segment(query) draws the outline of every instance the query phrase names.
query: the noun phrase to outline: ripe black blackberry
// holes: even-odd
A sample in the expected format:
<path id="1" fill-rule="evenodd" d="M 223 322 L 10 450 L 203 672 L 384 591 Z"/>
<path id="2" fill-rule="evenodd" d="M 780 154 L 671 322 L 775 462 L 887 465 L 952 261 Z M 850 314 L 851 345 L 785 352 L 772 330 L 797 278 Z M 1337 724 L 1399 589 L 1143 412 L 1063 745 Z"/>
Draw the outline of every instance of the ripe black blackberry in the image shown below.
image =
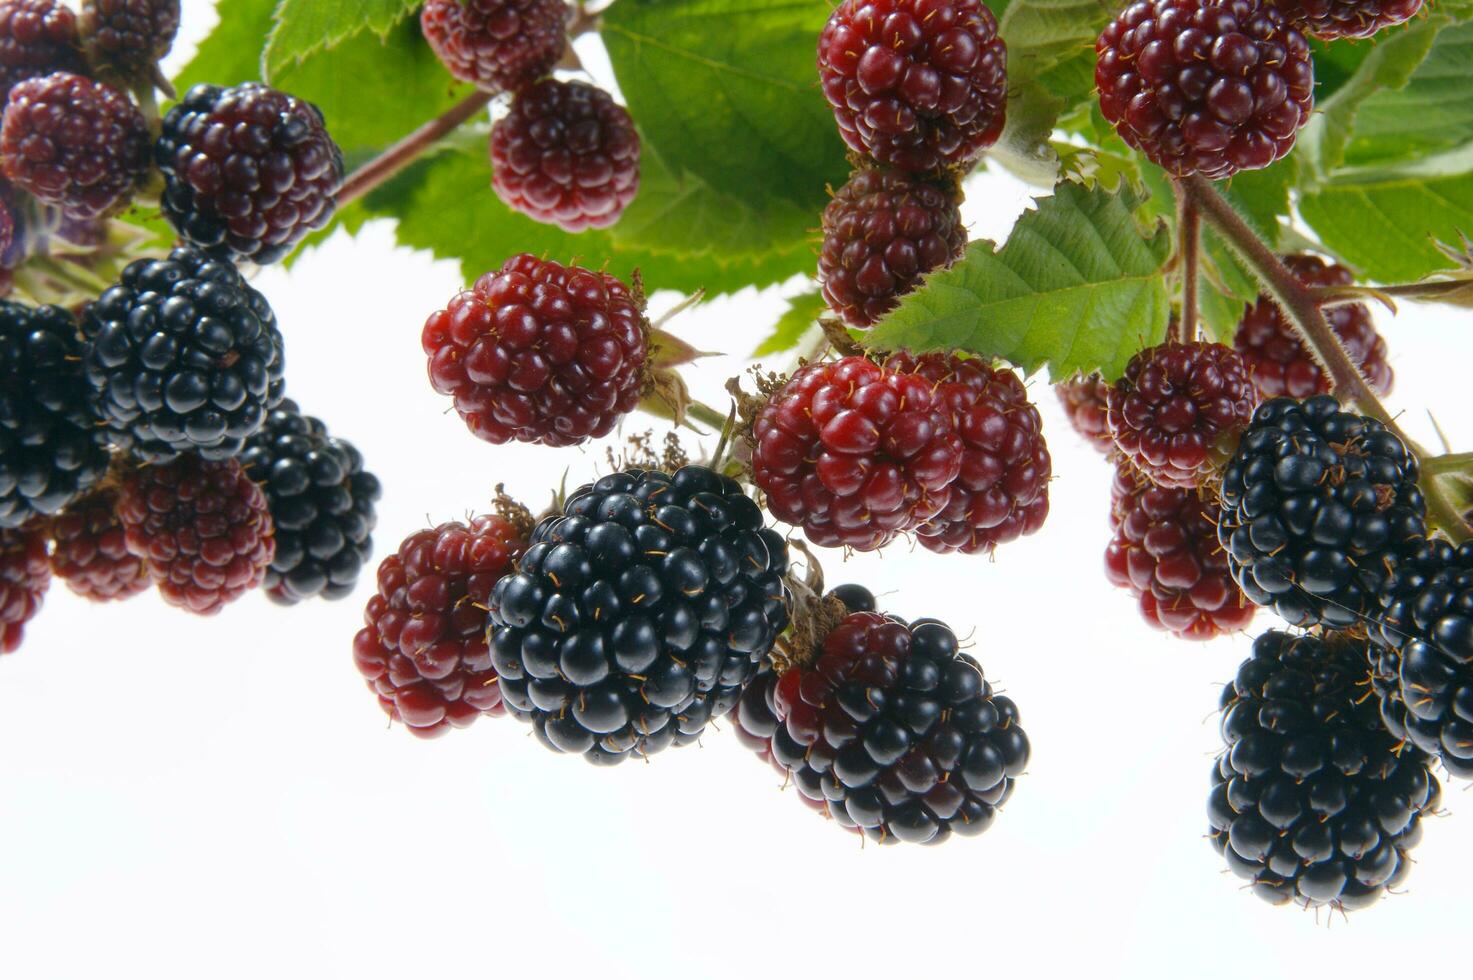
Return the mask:
<path id="1" fill-rule="evenodd" d="M 101 74 L 127 81 L 151 80 L 157 72 L 156 64 L 169 52 L 178 30 L 181 12 L 181 0 L 82 0 L 78 30 L 89 62 Z"/>
<path id="2" fill-rule="evenodd" d="M 184 239 L 216 257 L 266 264 L 284 258 L 305 235 L 326 225 L 335 211 L 337 190 L 343 176 L 342 154 L 327 132 L 321 112 L 312 104 L 252 81 L 229 88 L 202 84 L 192 87 L 165 117 L 154 157 L 167 182 L 161 203 L 165 217 Z"/>
<path id="3" fill-rule="evenodd" d="M 372 473 L 364 472 L 362 454 L 350 443 L 330 436 L 321 420 L 302 414 L 296 402 L 287 399 L 270 412 L 261 430 L 248 439 L 240 460 L 248 475 L 263 487 L 276 531 L 276 553 L 264 579 L 267 596 L 284 606 L 319 595 L 326 599 L 342 599 L 352 592 L 363 566 L 372 554 L 371 534 L 376 522 L 375 503 L 381 495 L 381 483 Z"/>
<path id="4" fill-rule="evenodd" d="M 508 711 L 533 725 L 543 742 L 559 752 L 580 753 L 594 763 L 614 763 L 696 740 L 710 719 L 727 714 L 786 624 L 786 543 L 776 532 L 763 528 L 762 513 L 734 481 L 703 466 L 687 465 L 672 474 L 640 469 L 609 475 L 572 493 L 560 513 L 541 521 L 515 573 L 499 580 L 491 598 L 492 659 Z"/>
<path id="5" fill-rule="evenodd" d="M 1389 730 L 1436 757 L 1456 777 L 1473 780 L 1473 541 L 1456 547 L 1440 539 L 1425 540 L 1398 564 L 1381 592 L 1379 615 L 1369 618 L 1371 638 L 1379 645 L 1376 682 L 1383 718 Z"/>
<path id="6" fill-rule="evenodd" d="M 190 450 L 211 461 L 236 456 L 283 395 L 283 351 L 273 312 L 263 296 L 248 285 L 233 265 L 189 246 L 174 249 L 166 259 L 134 261 L 123 270 L 120 283 L 105 291 L 82 318 L 85 372 L 96 394 L 98 409 L 114 440 L 147 461 L 163 461 Z"/>
<path id="7" fill-rule="evenodd" d="M 61 0 L 0 0 L 0 108 L 4 104 L 12 87 L 20 81 L 62 71 L 85 73 L 87 69 L 81 54 L 76 16 Z"/>
<path id="8" fill-rule="evenodd" d="M 1375 610 L 1378 596 L 1397 557 L 1426 534 L 1425 501 L 1417 485 L 1418 465 L 1415 456 L 1378 421 L 1342 410 L 1332 396 L 1317 396 L 1302 402 L 1280 397 L 1260 406 L 1222 478 L 1219 539 L 1227 550 L 1232 573 L 1249 599 L 1274 611 L 1292 625 L 1350 629 Z"/>
<path id="9" fill-rule="evenodd" d="M 54 306 L 31 307 L 0 300 L 0 528 L 15 528 L 40 515 L 56 514 L 99 482 L 107 471 L 109 456 L 99 437 L 98 421 L 92 409 L 91 391 L 82 371 L 76 321 L 67 310 Z"/>
<path id="10" fill-rule="evenodd" d="M 1429 756 L 1402 743 L 1382 726 L 1374 700 L 1364 696 L 1368 678 L 1367 641 L 1338 633 L 1320 637 L 1269 631 L 1255 642 L 1253 653 L 1223 692 L 1221 731 L 1227 747 L 1215 767 L 1208 807 L 1210 839 L 1236 875 L 1251 881 L 1254 892 L 1271 903 L 1355 909 L 1370 905 L 1404 880 L 1410 868 L 1408 852 L 1421 839 L 1420 817 L 1437 809 L 1441 789 L 1429 770 Z"/>

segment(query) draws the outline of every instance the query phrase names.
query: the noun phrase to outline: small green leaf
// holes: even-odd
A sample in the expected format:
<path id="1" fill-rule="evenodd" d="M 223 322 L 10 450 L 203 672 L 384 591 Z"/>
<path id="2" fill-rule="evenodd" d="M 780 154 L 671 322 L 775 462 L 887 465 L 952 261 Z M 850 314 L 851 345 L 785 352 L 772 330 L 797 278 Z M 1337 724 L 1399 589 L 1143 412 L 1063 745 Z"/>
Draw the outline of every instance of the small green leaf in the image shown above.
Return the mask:
<path id="1" fill-rule="evenodd" d="M 797 295 L 789 300 L 789 307 L 778 320 L 769 336 L 754 350 L 752 357 L 759 358 L 797 348 L 805 334 L 815 327 L 818 318 L 826 308 L 825 301 L 817 289 Z"/>
<path id="2" fill-rule="evenodd" d="M 308 56 L 326 48 L 330 48 L 364 30 L 371 30 L 382 38 L 407 15 L 419 7 L 421 0 L 280 0 L 273 17 L 274 22 L 263 57 L 263 77 L 273 81 L 287 66 L 303 62 Z"/>
<path id="3" fill-rule="evenodd" d="M 1292 155 L 1263 170 L 1244 171 L 1236 175 L 1223 188 L 1224 195 L 1261 238 L 1272 247 L 1277 247 L 1282 229 L 1282 222 L 1291 215 L 1290 190 L 1297 177 L 1297 158 Z"/>
<path id="4" fill-rule="evenodd" d="M 1405 178 L 1363 183 L 1341 183 L 1301 195 L 1299 213 L 1327 246 L 1372 281 L 1384 283 L 1411 282 L 1454 265 L 1438 244 L 1456 245 L 1463 233 L 1473 234 L 1473 174 L 1432 179 Z"/>
<path id="5" fill-rule="evenodd" d="M 1035 187 L 1051 188 L 1059 178 L 1060 158 L 1050 141 L 1064 103 L 1048 91 L 1046 87 L 1035 81 L 1017 85 L 1010 94 L 1004 129 L 997 143 L 989 150 L 987 159 L 999 165 L 1018 178 Z"/>
<path id="6" fill-rule="evenodd" d="M 1046 364 L 1055 379 L 1098 370 L 1109 379 L 1119 376 L 1132 353 L 1163 338 L 1171 303 L 1162 269 L 1172 247 L 1166 227 L 1158 224 L 1144 233 L 1133 215 L 1144 199 L 1140 192 L 1127 189 L 1115 193 L 1065 182 L 1020 218 L 1002 249 L 987 241 L 973 242 L 957 265 L 932 275 L 864 338 L 867 346 L 881 350 L 963 350 L 1008 360 L 1029 374 Z"/>

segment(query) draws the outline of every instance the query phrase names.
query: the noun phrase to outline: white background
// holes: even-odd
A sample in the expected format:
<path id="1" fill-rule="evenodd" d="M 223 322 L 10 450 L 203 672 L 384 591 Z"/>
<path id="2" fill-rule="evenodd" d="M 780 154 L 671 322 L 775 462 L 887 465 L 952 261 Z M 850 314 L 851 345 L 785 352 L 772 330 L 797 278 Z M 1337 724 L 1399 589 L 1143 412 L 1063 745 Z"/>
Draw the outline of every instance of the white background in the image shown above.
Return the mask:
<path id="1" fill-rule="evenodd" d="M 1053 514 L 1042 533 L 1002 548 L 995 559 L 936 556 L 904 544 L 847 562 L 828 555 L 829 579 L 865 581 L 897 615 L 943 617 L 965 635 L 989 676 L 1019 703 L 1034 759 L 989 833 L 936 848 L 866 846 L 813 814 L 726 731 L 710 732 L 701 745 L 607 771 L 549 753 L 513 720 L 488 720 L 428 744 L 390 726 L 354 669 L 350 650 L 372 574 L 350 600 L 281 609 L 253 594 L 213 619 L 196 619 L 148 596 L 96 608 L 55 587 L 20 652 L 0 662 L 0 976 L 20 978 L 576 976 L 640 978 L 777 975 L 1236 977 L 1389 976 L 1436 966 L 1469 921 L 1473 805 L 1459 784 L 1446 794 L 1446 817 L 1430 820 L 1407 891 L 1348 918 L 1269 906 L 1241 889 L 1203 837 L 1219 692 L 1251 645 L 1246 634 L 1201 647 L 1153 633 L 1100 572 L 1110 471 L 1067 427 L 1043 378 L 1033 381 L 1054 456 Z M 495 482 L 539 506 L 567 472 L 571 484 L 602 471 L 602 451 L 489 446 L 476 441 L 426 383 L 419 326 L 461 283 L 457 268 L 393 247 L 389 228 L 372 224 L 356 241 L 339 236 L 292 269 L 258 276 L 288 338 L 290 393 L 360 447 L 384 484 L 375 561 L 418 527 L 487 508 Z M 1398 319 L 1379 312 L 1398 374 L 1394 405 L 1416 436 L 1430 438 L 1429 408 L 1463 450 L 1473 438 L 1464 373 L 1472 342 L 1465 313 L 1406 307 Z M 692 374 L 692 390 L 712 401 L 781 310 L 781 293 L 741 294 L 680 318 L 674 329 L 698 347 L 731 352 Z M 1002 237 L 1028 195 L 1005 178 L 978 179 L 966 210 L 974 237 Z M 210 12 L 187 2 L 186 34 L 206 31 Z M 678 298 L 655 295 L 654 314 Z"/>

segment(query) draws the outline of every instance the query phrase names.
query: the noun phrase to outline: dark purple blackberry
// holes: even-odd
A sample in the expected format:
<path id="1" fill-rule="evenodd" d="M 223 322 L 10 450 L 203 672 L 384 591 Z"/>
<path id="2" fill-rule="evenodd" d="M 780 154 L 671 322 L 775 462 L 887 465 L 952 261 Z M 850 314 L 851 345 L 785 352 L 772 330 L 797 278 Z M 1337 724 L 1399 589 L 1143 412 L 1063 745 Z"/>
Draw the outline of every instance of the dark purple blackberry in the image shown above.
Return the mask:
<path id="1" fill-rule="evenodd" d="M 693 464 L 672 474 L 638 469 L 610 475 L 571 494 L 561 512 L 540 522 L 515 573 L 498 581 L 490 602 L 492 657 L 508 711 L 531 724 L 548 747 L 606 765 L 696 740 L 711 719 L 727 714 L 786 624 L 786 542 L 763 524 L 762 513 L 732 479 Z"/>
<path id="2" fill-rule="evenodd" d="M 1418 462 L 1401 441 L 1378 421 L 1342 410 L 1332 396 L 1317 396 L 1302 402 L 1281 397 L 1260 405 L 1222 477 L 1219 540 L 1227 550 L 1232 574 L 1251 602 L 1270 607 L 1291 625 L 1350 629 L 1375 610 L 1378 596 L 1398 555 L 1426 533 L 1424 498 L 1417 485 Z"/>
<path id="3" fill-rule="evenodd" d="M 1210 839 L 1236 875 L 1251 882 L 1254 893 L 1271 903 L 1355 909 L 1372 904 L 1403 881 L 1410 869 L 1408 852 L 1421 838 L 1420 818 L 1437 810 L 1441 787 L 1429 771 L 1429 756 L 1401 743 L 1382 726 L 1374 699 L 1366 698 L 1368 641 L 1337 633 L 1320 637 L 1269 631 L 1255 642 L 1252 654 L 1223 693 L 1221 731 L 1227 747 L 1214 770 L 1208 808 Z"/>
<path id="4" fill-rule="evenodd" d="M 381 485 L 376 476 L 363 470 L 363 457 L 351 443 L 330 436 L 321 420 L 302 414 L 296 402 L 286 399 L 269 414 L 261 430 L 248 439 L 240 460 L 248 475 L 264 488 L 276 533 L 276 553 L 264 580 L 268 597 L 286 606 L 314 596 L 337 600 L 349 596 L 372 552 L 371 534 L 376 522 L 375 503 L 381 495 Z"/>
<path id="5" fill-rule="evenodd" d="M 31 307 L 0 300 L 0 528 L 17 528 L 37 516 L 57 513 L 96 485 L 106 473 L 109 457 L 99 437 L 98 422 L 92 408 L 91 391 L 82 371 L 76 321 L 68 311 L 56 306 Z"/>
<path id="6" fill-rule="evenodd" d="M 211 258 L 197 248 L 185 246 L 173 250 L 166 260 L 138 260 L 125 267 L 120 281 L 89 307 L 82 320 L 85 372 L 94 390 L 100 414 L 115 442 L 147 461 L 165 461 L 187 450 L 213 461 L 239 455 L 247 438 L 261 427 L 267 411 L 282 400 L 283 345 L 270 306 L 261 294 L 249 286 L 230 262 Z"/>
<path id="7" fill-rule="evenodd" d="M 229 88 L 202 84 L 192 87 L 164 118 L 154 157 L 167 182 L 161 203 L 165 217 L 184 239 L 217 257 L 266 264 L 284 258 L 305 235 L 326 225 L 335 211 L 337 190 L 343 176 L 342 154 L 327 132 L 321 112 L 314 105 L 258 83 L 250 82 Z"/>
<path id="8" fill-rule="evenodd" d="M 60 0 L 0 0 L 0 108 L 4 105 L 11 88 L 20 81 L 62 71 L 86 74 L 86 66 L 82 57 L 75 14 Z"/>
<path id="9" fill-rule="evenodd" d="M 179 27 L 182 0 L 82 0 L 78 30 L 90 64 L 103 74 L 125 80 L 151 80 L 157 70 L 156 65 L 169 52 Z"/>
<path id="10" fill-rule="evenodd" d="M 1380 616 L 1368 619 L 1371 637 L 1379 647 L 1375 680 L 1383 718 L 1390 731 L 1436 757 L 1456 778 L 1473 779 L 1473 541 L 1456 547 L 1440 539 L 1428 539 L 1400 561 L 1382 591 Z"/>

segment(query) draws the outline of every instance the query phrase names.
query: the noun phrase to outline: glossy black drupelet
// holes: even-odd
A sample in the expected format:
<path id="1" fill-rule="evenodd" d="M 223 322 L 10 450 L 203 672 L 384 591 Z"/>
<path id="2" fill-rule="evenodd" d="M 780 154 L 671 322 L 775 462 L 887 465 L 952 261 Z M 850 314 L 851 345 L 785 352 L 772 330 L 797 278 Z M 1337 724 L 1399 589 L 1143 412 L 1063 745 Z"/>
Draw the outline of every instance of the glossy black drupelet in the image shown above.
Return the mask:
<path id="1" fill-rule="evenodd" d="M 1375 700 L 1366 696 L 1369 670 L 1367 641 L 1336 633 L 1323 638 L 1270 631 L 1256 640 L 1252 654 L 1223 692 L 1221 732 L 1227 747 L 1214 770 L 1208 809 L 1211 840 L 1235 874 L 1252 882 L 1254 892 L 1270 902 L 1354 909 L 1371 904 L 1404 879 L 1411 866 L 1406 854 L 1421 839 L 1420 816 L 1436 811 L 1441 790 L 1424 752 L 1400 742 L 1382 726 Z"/>
<path id="2" fill-rule="evenodd" d="M 570 494 L 561 514 L 542 520 L 515 573 L 499 580 L 490 600 L 492 656 L 505 704 L 512 714 L 533 724 L 542 740 L 557 751 L 582 754 L 593 763 L 614 763 L 696 740 L 710 719 L 727 714 L 786 624 L 786 544 L 779 534 L 763 527 L 762 514 L 735 481 L 694 464 L 670 474 L 636 469 L 607 476 Z"/>
<path id="3" fill-rule="evenodd" d="M 120 283 L 105 291 L 82 318 L 85 370 L 96 396 L 99 413 L 115 441 L 147 461 L 166 461 L 187 450 L 213 461 L 236 456 L 283 395 L 283 344 L 268 301 L 248 284 L 228 261 L 212 259 L 194 247 L 179 247 L 165 259 L 133 261 L 123 272 Z"/>
<path id="4" fill-rule="evenodd" d="M 1454 777 L 1473 780 L 1473 541 L 1456 547 L 1440 539 L 1422 541 L 1417 549 L 1399 563 L 1382 592 L 1380 615 L 1370 624 L 1370 635 L 1379 647 L 1375 681 L 1383 718 L 1389 730 L 1436 757 Z"/>
<path id="5" fill-rule="evenodd" d="M 1424 499 L 1417 486 L 1418 466 L 1415 456 L 1380 422 L 1342 410 L 1331 396 L 1318 396 L 1302 402 L 1282 397 L 1261 405 L 1222 477 L 1219 539 L 1229 555 L 1232 574 L 1251 601 L 1271 608 L 1291 625 L 1351 629 L 1373 610 L 1394 559 L 1426 532 Z"/>
<path id="6" fill-rule="evenodd" d="M 349 596 L 372 552 L 371 534 L 376 524 L 375 504 L 382 494 L 378 477 L 364 471 L 362 454 L 349 442 L 330 436 L 324 424 L 315 417 L 303 415 L 295 402 L 289 399 L 270 412 L 262 429 L 248 440 L 240 460 L 248 476 L 264 488 L 275 529 L 276 553 L 264 579 L 268 598 L 287 605 L 316 596 L 337 600 Z"/>
<path id="7" fill-rule="evenodd" d="M 0 528 L 17 528 L 39 515 L 55 514 L 98 483 L 107 470 L 109 456 L 98 436 L 98 424 L 91 407 L 91 394 L 79 362 L 80 346 L 74 317 L 58 306 L 32 307 L 0 300 Z"/>

